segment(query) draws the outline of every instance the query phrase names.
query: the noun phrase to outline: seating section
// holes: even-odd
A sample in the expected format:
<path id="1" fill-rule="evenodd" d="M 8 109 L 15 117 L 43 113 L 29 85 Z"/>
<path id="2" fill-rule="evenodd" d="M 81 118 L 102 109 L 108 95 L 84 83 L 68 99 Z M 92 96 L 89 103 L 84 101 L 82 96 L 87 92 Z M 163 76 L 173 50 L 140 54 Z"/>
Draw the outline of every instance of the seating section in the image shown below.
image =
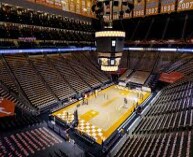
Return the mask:
<path id="1" fill-rule="evenodd" d="M 49 130 L 45 127 L 40 127 L 38 128 L 20 132 L 18 133 L 12 134 L 8 136 L 2 137 L 0 140 L 0 156 L 4 156 L 8 154 L 8 156 L 12 157 L 17 156 L 32 156 L 32 155 L 36 156 L 38 155 L 42 156 L 44 154 L 43 153 L 40 155 L 39 152 L 48 150 L 49 149 L 57 144 L 64 142 Z"/>
<path id="2" fill-rule="evenodd" d="M 187 62 L 187 63 L 182 66 L 181 66 L 177 69 L 175 70 L 177 71 L 184 74 L 185 75 L 192 75 L 193 69 L 192 68 L 193 64 L 193 60 L 191 58 L 191 60 Z"/>
<path id="3" fill-rule="evenodd" d="M 52 90 L 60 100 L 62 100 L 70 96 L 75 94 L 75 93 L 65 81 L 63 77 L 49 64 L 46 62 L 46 58 L 44 57 L 37 56 L 35 56 L 30 57 L 30 59 L 33 63 L 35 67 L 39 73 L 47 83 Z"/>
<path id="4" fill-rule="evenodd" d="M 40 55 L 26 55 L 22 54 L 18 55 L 6 55 L 1 57 L 0 64 L 1 69 L 0 72 L 1 76 L 0 81 L 7 87 L 8 91 L 10 90 L 14 92 L 17 97 L 19 91 L 30 103 L 38 109 L 43 110 L 53 104 L 57 103 L 57 101 L 63 101 L 69 97 L 74 96 L 78 93 L 86 92 L 105 83 L 110 81 L 109 75 L 100 70 L 98 65 L 93 59 L 93 55 L 87 52 L 83 53 L 53 54 L 44 56 Z M 141 71 L 150 71 L 152 72 L 150 76 L 146 82 L 146 85 L 152 88 L 155 88 L 159 76 L 154 69 L 158 69 L 160 68 L 165 72 L 179 71 L 187 75 L 191 75 L 192 71 L 191 67 L 192 61 L 192 56 L 186 54 L 175 56 L 174 58 L 168 57 L 166 61 L 162 58 L 155 61 L 158 56 L 158 54 L 151 53 L 143 54 L 143 56 L 141 52 L 129 52 L 129 57 L 127 61 L 129 64 L 129 68 L 134 74 L 138 68 Z M 18 106 L 23 106 L 21 102 L 17 102 Z M 164 52 L 163 54 L 159 54 L 159 56 L 165 55 Z M 146 62 L 148 62 L 146 67 Z M 176 62 L 172 61 L 176 60 Z"/>
<path id="5" fill-rule="evenodd" d="M 188 79 L 184 79 L 168 86 L 159 92 L 160 94 L 156 101 L 151 105 L 149 111 L 145 115 L 141 116 L 141 120 L 133 132 L 133 134 L 128 136 L 126 141 L 119 151 L 117 152 L 116 157 L 129 156 L 136 157 L 146 156 L 150 157 L 159 156 L 171 157 L 176 156 L 184 156 L 188 157 L 193 155 L 193 144 L 192 140 L 193 136 L 193 132 L 192 128 L 193 124 L 193 101 L 192 97 L 193 91 L 193 84 L 192 80 Z"/>
<path id="6" fill-rule="evenodd" d="M 180 129 L 188 127 L 192 127 L 193 123 L 193 106 L 192 102 L 193 102 L 192 98 L 193 90 L 193 83 L 191 82 L 185 82 L 185 83 L 179 86 L 169 89 L 162 91 L 161 95 L 142 120 L 142 121 L 135 130 L 134 133 L 139 133 L 162 131 L 172 129 Z"/>
<path id="7" fill-rule="evenodd" d="M 91 60 L 91 56 L 84 54 L 76 54 L 76 55 L 69 53 L 65 54 L 37 55 L 28 55 L 24 54 L 12 55 L 6 55 L 1 57 L 0 64 L 1 69 L 0 72 L 1 76 L 0 80 L 7 89 L 7 91 L 12 91 L 17 100 L 17 98 L 19 91 L 25 100 L 20 99 L 23 103 L 17 101 L 12 97 L 10 96 L 10 92 L 8 93 L 2 90 L 1 93 L 6 97 L 11 97 L 11 100 L 15 100 L 18 107 L 22 107 L 25 108 L 23 104 L 26 100 L 29 100 L 28 107 L 30 111 L 29 105 L 30 105 L 36 108 L 38 112 L 47 109 L 52 105 L 56 103 L 66 101 L 68 97 L 73 97 L 84 92 L 90 91 L 92 88 L 100 86 L 110 81 L 110 79 L 108 75 L 100 70 Z"/>
<path id="8" fill-rule="evenodd" d="M 91 87 L 95 87 L 101 84 L 102 83 L 90 73 L 89 73 L 88 69 L 87 69 L 83 66 L 78 66 L 81 64 L 76 60 L 75 60 L 73 56 L 69 56 L 67 59 L 68 63 L 81 78 L 86 82 L 87 82 L 87 84 Z"/>
<path id="9" fill-rule="evenodd" d="M 116 155 L 116 157 L 126 157 L 130 156 L 135 157 L 155 157 L 159 156 L 164 157 L 179 157 L 183 156 L 185 157 L 189 157 L 193 155 L 193 151 L 192 150 L 193 144 L 192 140 L 193 136 L 193 131 L 183 131 L 181 132 L 166 133 L 156 134 L 146 135 L 132 136 L 129 138 L 125 144 L 119 151 Z"/>
<path id="10" fill-rule="evenodd" d="M 170 67 L 171 62 L 174 62 L 177 57 L 178 59 L 179 54 L 174 53 L 164 52 L 165 53 L 161 53 L 159 54 L 159 58 L 156 65 L 155 66 L 153 70 L 155 73 L 158 73 L 164 70 L 164 68 L 168 67 L 169 65 Z"/>
<path id="11" fill-rule="evenodd" d="M 188 54 L 182 54 L 167 52 L 160 52 L 162 53 L 154 52 L 136 52 L 130 51 L 132 52 L 126 52 L 128 53 L 128 57 L 126 61 L 125 60 L 122 62 L 128 62 L 128 70 L 131 70 L 132 72 L 139 71 L 151 72 L 151 74 L 150 76 L 145 83 L 146 86 L 151 87 L 151 89 L 155 89 L 156 86 L 159 78 L 159 74 L 163 72 L 171 71 L 175 70 L 178 71 L 179 64 L 178 62 L 188 63 L 188 62 L 191 58 L 192 57 Z M 180 63 L 180 65 L 184 65 L 181 68 L 185 65 Z M 190 69 L 189 71 L 191 72 L 191 69 L 189 68 Z M 174 66 L 173 68 L 171 67 Z"/>
<path id="12" fill-rule="evenodd" d="M 181 72 L 186 75 L 190 75 L 192 71 L 191 68 L 192 60 L 192 56 L 189 54 L 182 54 L 167 52 L 158 53 L 154 52 L 147 52 L 143 53 L 139 52 L 129 52 L 128 62 L 129 64 L 128 68 L 132 70 L 134 70 L 147 71 L 152 72 L 153 79 L 149 78 L 150 84 L 151 86 L 152 79 L 154 83 L 154 78 L 158 78 L 153 76 L 157 76 L 158 73 L 165 72 L 169 73 L 175 71 Z M 147 81 L 146 84 L 148 83 Z"/>
<path id="13" fill-rule="evenodd" d="M 40 123 L 41 121 L 38 117 L 30 115 L 25 114 L 21 116 L 14 115 L 16 116 L 13 116 L 0 118 L 0 131 L 5 131 L 3 132 L 9 131 L 7 132 L 14 130 L 21 129 L 22 127 L 22 129 L 28 126 Z"/>
<path id="14" fill-rule="evenodd" d="M 92 63 L 100 68 L 99 64 L 98 63 L 98 56 L 97 58 L 98 54 L 96 51 L 94 51 L 92 52 L 91 50 L 90 52 L 86 52 L 84 53 L 87 58 L 89 58 L 89 59 Z"/>
<path id="15" fill-rule="evenodd" d="M 13 96 L 9 91 L 6 91 L 0 84 L 0 97 L 2 97 L 13 102 L 17 108 L 19 108 L 24 111 L 30 113 L 34 112 L 33 111 L 31 108 L 26 105 L 25 105 L 18 100 L 18 97 L 15 97 L 18 95 Z"/>
<path id="16" fill-rule="evenodd" d="M 23 55 L 10 56 L 6 55 L 5 58 L 10 67 L 12 71 L 19 83 L 22 89 L 25 93 L 32 104 L 37 107 L 40 108 L 47 106 L 56 102 L 56 101 L 52 95 L 47 89 L 46 86 L 39 76 L 38 76 L 36 72 L 32 67 L 27 60 Z"/>
<path id="17" fill-rule="evenodd" d="M 74 89 L 78 92 L 80 92 L 84 90 L 89 90 L 90 88 L 77 74 L 68 64 L 66 61 L 65 56 L 61 56 L 57 55 L 58 56 L 48 56 L 48 57 L 57 70 L 67 81 L 68 79 L 68 81 L 72 87 Z"/>
<path id="18" fill-rule="evenodd" d="M 15 92 L 17 93 L 17 89 L 15 85 L 13 80 L 11 78 L 7 69 L 6 68 L 6 67 L 3 63 L 2 59 L 0 59 L 0 77 L 1 75 L 0 80 L 1 81 L 9 87 L 7 88 L 9 88 Z"/>
<path id="19" fill-rule="evenodd" d="M 136 69 L 137 70 L 148 71 L 152 71 L 153 68 L 156 61 L 157 57 L 158 54 L 155 52 L 150 52 L 148 53 L 144 53 L 142 58 L 138 63 Z"/>
<path id="20" fill-rule="evenodd" d="M 74 54 L 74 59 L 77 58 L 80 63 L 89 71 L 93 74 L 95 78 L 101 82 L 105 83 L 106 82 L 109 80 L 108 78 L 103 71 L 99 70 L 94 64 L 90 63 L 88 56 L 86 59 L 85 55 L 84 55 L 80 53 L 75 55 Z"/>
<path id="21" fill-rule="evenodd" d="M 125 51 L 123 52 L 122 53 L 121 61 L 119 67 L 122 68 L 128 68 L 128 59 L 129 53 Z"/>
<path id="22" fill-rule="evenodd" d="M 140 52 L 138 52 L 132 53 L 132 51 L 129 55 L 129 69 L 130 69 L 134 70 L 138 64 L 139 60 L 140 60 L 142 55 L 144 54 Z"/>
<path id="23" fill-rule="evenodd" d="M 170 73 L 171 72 L 176 70 L 180 67 L 185 65 L 183 64 L 185 64 L 191 60 L 192 58 L 192 56 L 190 55 L 188 55 L 179 59 L 175 62 L 168 68 L 167 68 L 166 72 Z"/>
<path id="24" fill-rule="evenodd" d="M 146 79 L 145 86 L 149 87 L 153 90 L 156 89 L 157 84 L 159 79 L 159 75 L 157 74 L 152 74 L 152 76 L 151 74 L 147 80 Z"/>

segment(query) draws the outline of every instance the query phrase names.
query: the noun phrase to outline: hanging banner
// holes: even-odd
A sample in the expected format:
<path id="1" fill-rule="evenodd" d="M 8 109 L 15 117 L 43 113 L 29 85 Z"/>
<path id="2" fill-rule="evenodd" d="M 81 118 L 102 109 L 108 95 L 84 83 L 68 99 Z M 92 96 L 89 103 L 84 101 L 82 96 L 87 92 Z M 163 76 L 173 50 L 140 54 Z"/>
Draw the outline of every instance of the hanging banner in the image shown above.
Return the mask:
<path id="1" fill-rule="evenodd" d="M 86 10 L 87 8 L 87 14 L 90 15 L 91 11 L 91 4 L 92 4 L 90 0 L 87 0 L 87 5 Z"/>
<path id="2" fill-rule="evenodd" d="M 146 3 L 146 15 L 154 15 L 158 14 L 158 9 L 159 1 L 157 0 L 147 0 Z"/>
<path id="3" fill-rule="evenodd" d="M 130 9 L 128 5 L 124 5 L 123 8 L 123 9 L 125 12 L 123 16 L 123 18 L 132 18 L 133 16 L 133 11 L 132 11 L 129 13 L 128 13 L 125 11 Z M 133 4 L 133 0 L 128 0 L 129 3 L 132 4 Z M 126 2 L 127 2 L 128 1 L 126 1 Z"/>
<path id="4" fill-rule="evenodd" d="M 138 0 L 135 0 L 134 3 L 133 17 L 143 17 L 144 15 L 145 4 L 145 0 L 140 0 L 142 1 Z"/>
<path id="5" fill-rule="evenodd" d="M 60 8 L 62 8 L 61 0 L 55 0 L 55 7 Z"/>
<path id="6" fill-rule="evenodd" d="M 70 0 L 69 5 L 69 11 L 74 12 L 75 12 L 75 5 L 74 0 Z"/>
<path id="7" fill-rule="evenodd" d="M 182 11 L 189 10 L 193 10 L 193 0 L 178 0 L 178 4 L 177 11 Z"/>
<path id="8" fill-rule="evenodd" d="M 161 9 L 160 13 L 168 13 L 176 11 L 175 10 L 175 0 L 162 0 L 161 3 Z"/>
<path id="9" fill-rule="evenodd" d="M 69 5 L 68 0 L 63 0 L 62 2 L 61 0 L 62 10 L 67 11 L 69 10 Z"/>
<path id="10" fill-rule="evenodd" d="M 111 6 L 110 2 L 108 3 L 106 3 L 104 7 L 104 13 L 103 17 L 105 22 L 109 22 L 110 20 L 110 12 L 111 14 L 110 6 Z"/>
<path id="11" fill-rule="evenodd" d="M 80 0 L 76 0 L 76 13 L 81 13 L 81 5 Z"/>
<path id="12" fill-rule="evenodd" d="M 85 14 L 86 2 L 86 0 L 82 0 L 82 4 L 81 5 L 82 9 L 81 10 L 82 14 Z"/>

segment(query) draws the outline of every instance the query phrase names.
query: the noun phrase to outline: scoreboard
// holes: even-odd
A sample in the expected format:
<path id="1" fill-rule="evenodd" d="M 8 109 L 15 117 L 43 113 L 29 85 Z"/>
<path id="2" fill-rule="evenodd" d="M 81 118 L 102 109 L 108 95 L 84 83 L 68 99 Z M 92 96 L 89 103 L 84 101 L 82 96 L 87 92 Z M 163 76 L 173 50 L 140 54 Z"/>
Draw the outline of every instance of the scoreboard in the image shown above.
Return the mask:
<path id="1" fill-rule="evenodd" d="M 177 11 L 182 11 L 189 10 L 193 10 L 193 0 L 178 0 L 178 4 Z"/>
<path id="2" fill-rule="evenodd" d="M 159 12 L 164 13 L 168 13 L 176 11 L 175 10 L 175 0 L 162 0 L 161 3 L 161 11 Z"/>
<path id="3" fill-rule="evenodd" d="M 158 9 L 159 1 L 157 0 L 146 0 L 146 15 L 154 15 L 158 14 Z"/>
<path id="4" fill-rule="evenodd" d="M 142 1 L 138 0 L 135 0 L 134 3 L 133 17 L 142 17 L 146 14 L 144 13 L 145 7 L 145 0 L 140 0 Z"/>

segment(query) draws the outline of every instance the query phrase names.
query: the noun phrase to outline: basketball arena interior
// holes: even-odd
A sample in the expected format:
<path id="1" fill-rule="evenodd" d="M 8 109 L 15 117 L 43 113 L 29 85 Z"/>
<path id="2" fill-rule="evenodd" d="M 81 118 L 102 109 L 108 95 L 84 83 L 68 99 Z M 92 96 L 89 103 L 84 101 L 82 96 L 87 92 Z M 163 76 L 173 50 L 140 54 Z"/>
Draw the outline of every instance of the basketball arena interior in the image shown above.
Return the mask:
<path id="1" fill-rule="evenodd" d="M 193 0 L 0 0 L 0 157 L 193 157 Z"/>

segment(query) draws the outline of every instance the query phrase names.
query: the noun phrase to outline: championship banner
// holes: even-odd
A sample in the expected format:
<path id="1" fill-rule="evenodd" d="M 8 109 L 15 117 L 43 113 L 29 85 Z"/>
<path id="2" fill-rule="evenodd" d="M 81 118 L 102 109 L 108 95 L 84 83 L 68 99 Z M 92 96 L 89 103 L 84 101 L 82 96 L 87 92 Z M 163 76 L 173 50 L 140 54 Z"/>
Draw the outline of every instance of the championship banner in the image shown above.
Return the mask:
<path id="1" fill-rule="evenodd" d="M 182 11 L 189 10 L 193 10 L 193 0 L 178 0 L 178 4 L 177 11 Z"/>
<path id="2" fill-rule="evenodd" d="M 110 9 L 110 3 L 109 3 L 105 5 L 104 6 L 104 12 L 105 16 L 106 14 L 110 14 L 111 10 Z"/>
<path id="3" fill-rule="evenodd" d="M 113 10 L 114 14 L 119 14 L 119 12 L 121 9 L 121 5 L 120 1 L 116 0 L 114 0 Z"/>
<path id="4" fill-rule="evenodd" d="M 114 13 L 113 16 L 113 20 L 115 20 L 119 19 L 119 14 L 118 13 Z"/>
<path id="5" fill-rule="evenodd" d="M 135 0 L 134 3 L 133 17 L 143 17 L 144 16 L 145 4 L 145 0 L 140 0 L 142 1 L 138 0 Z"/>
<path id="6" fill-rule="evenodd" d="M 159 1 L 157 0 L 147 0 L 146 3 L 146 15 L 154 15 L 158 14 L 158 9 Z"/>
<path id="7" fill-rule="evenodd" d="M 69 5 L 68 0 L 63 0 L 62 2 L 61 0 L 62 10 L 67 11 L 69 10 Z"/>
<path id="8" fill-rule="evenodd" d="M 161 3 L 161 9 L 160 13 L 168 13 L 176 11 L 175 10 L 175 0 L 162 0 Z"/>
<path id="9" fill-rule="evenodd" d="M 61 0 L 55 0 L 55 6 L 58 8 L 62 8 Z"/>
<path id="10" fill-rule="evenodd" d="M 87 0 L 87 5 L 86 10 L 87 8 L 87 14 L 90 15 L 91 11 L 91 4 L 92 4 L 90 0 Z"/>
<path id="11" fill-rule="evenodd" d="M 110 14 L 106 15 L 103 15 L 104 21 L 105 22 L 109 22 L 111 18 L 110 15 Z"/>
<path id="12" fill-rule="evenodd" d="M 132 18 L 132 11 L 131 13 L 127 14 L 129 13 L 124 13 L 123 18 Z"/>
<path id="13" fill-rule="evenodd" d="M 103 17 L 105 22 L 109 22 L 111 18 L 110 15 L 111 12 L 110 7 L 111 6 L 110 1 L 108 4 L 104 5 L 104 13 Z"/>
<path id="14" fill-rule="evenodd" d="M 132 11 L 129 13 L 126 12 L 126 10 L 130 8 L 128 8 L 128 4 L 126 3 L 127 4 L 127 5 L 123 5 L 122 8 L 125 12 L 124 11 L 123 18 L 132 18 L 132 15 L 133 11 Z M 130 2 L 132 5 L 133 1 L 134 0 L 128 0 L 129 4 Z M 127 1 L 125 1 L 126 2 L 127 2 Z M 123 1 L 123 2 L 124 2 L 124 1 Z"/>
<path id="15" fill-rule="evenodd" d="M 14 115 L 15 109 L 15 104 L 11 101 L 4 98 L 0 98 L 0 118 L 3 117 L 7 116 L 11 116 Z"/>
<path id="16" fill-rule="evenodd" d="M 184 75 L 182 73 L 178 72 L 172 72 L 170 73 L 162 73 L 160 76 L 159 81 L 170 83 L 173 83 L 180 79 L 184 77 Z"/>
<path id="17" fill-rule="evenodd" d="M 69 5 L 69 11 L 74 12 L 75 12 L 75 4 L 74 0 L 70 0 Z"/>
<path id="18" fill-rule="evenodd" d="M 86 7 L 86 0 L 82 0 L 81 3 L 82 1 L 81 6 L 81 13 L 84 14 L 85 14 L 84 10 Z"/>
<path id="19" fill-rule="evenodd" d="M 81 5 L 80 0 L 76 0 L 76 13 L 80 13 L 81 11 Z"/>

